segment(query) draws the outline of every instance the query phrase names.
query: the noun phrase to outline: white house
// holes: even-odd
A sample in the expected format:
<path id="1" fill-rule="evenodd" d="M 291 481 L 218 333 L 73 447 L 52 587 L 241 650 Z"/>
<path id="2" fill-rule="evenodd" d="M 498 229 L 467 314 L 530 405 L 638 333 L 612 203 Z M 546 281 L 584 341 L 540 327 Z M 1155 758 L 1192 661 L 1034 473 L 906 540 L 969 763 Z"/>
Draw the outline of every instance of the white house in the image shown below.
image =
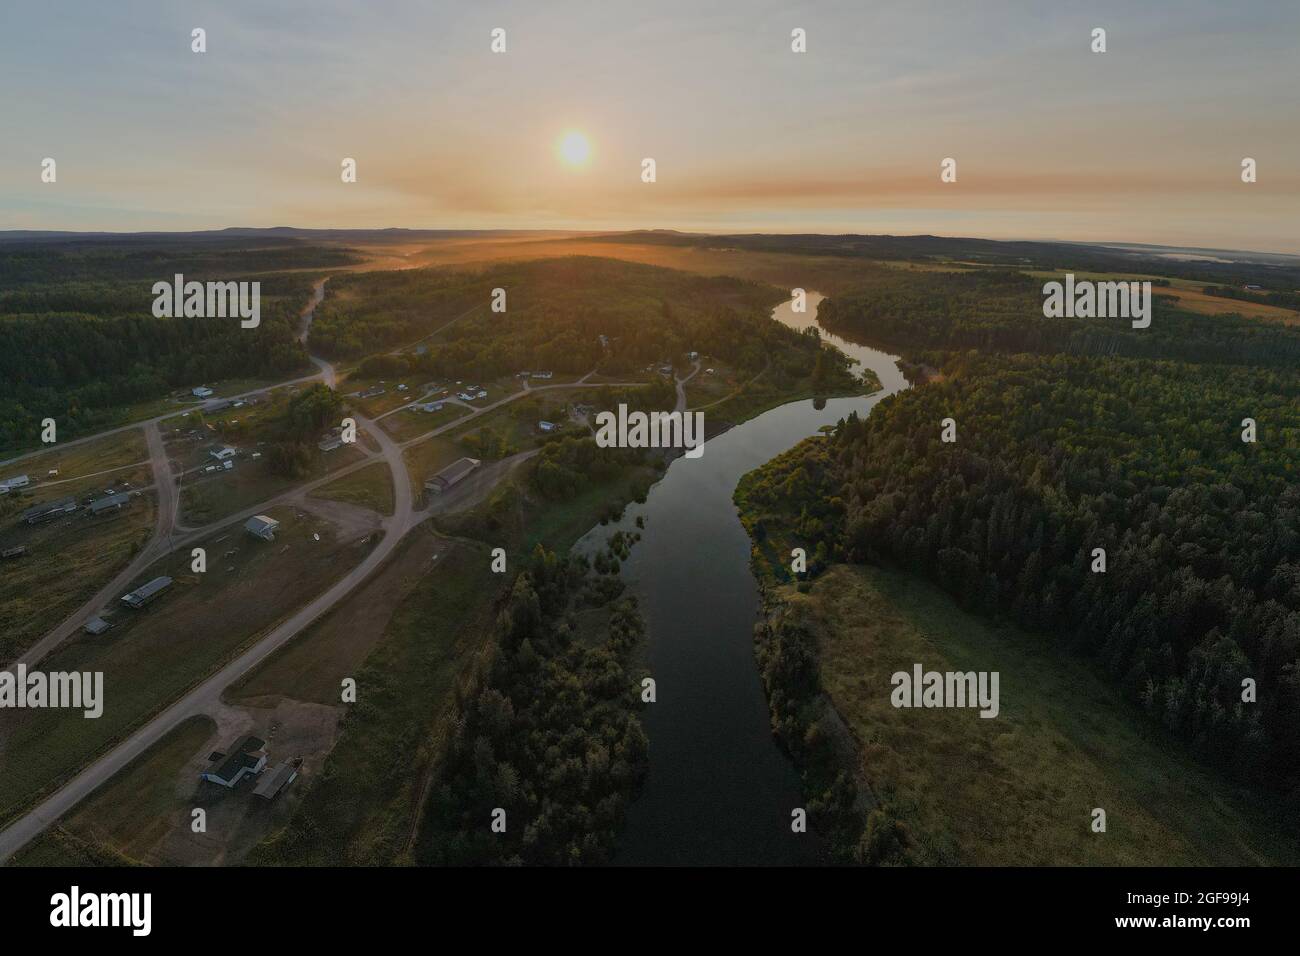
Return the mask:
<path id="1" fill-rule="evenodd" d="M 250 735 L 242 740 L 229 754 L 213 754 L 213 762 L 217 764 L 214 768 L 200 774 L 200 779 L 230 788 L 235 787 L 240 780 L 247 776 L 255 776 L 263 770 L 267 762 L 267 754 L 264 740 Z"/>
<path id="2" fill-rule="evenodd" d="M 0 488 L 5 493 L 16 489 L 25 487 L 30 484 L 29 476 L 24 474 L 10 478 L 0 482 Z"/>
<path id="3" fill-rule="evenodd" d="M 539 429 L 543 432 L 551 432 L 555 430 L 557 426 L 556 424 L 548 421 L 543 420 L 538 422 Z"/>
<path id="4" fill-rule="evenodd" d="M 210 456 L 219 462 L 223 462 L 234 457 L 236 453 L 236 448 L 229 446 L 224 446 L 218 449 L 214 449 L 209 452 Z"/>
<path id="5" fill-rule="evenodd" d="M 192 389 L 192 395 L 197 398 L 207 398 L 213 395 L 213 389 L 205 386 L 200 386 Z"/>

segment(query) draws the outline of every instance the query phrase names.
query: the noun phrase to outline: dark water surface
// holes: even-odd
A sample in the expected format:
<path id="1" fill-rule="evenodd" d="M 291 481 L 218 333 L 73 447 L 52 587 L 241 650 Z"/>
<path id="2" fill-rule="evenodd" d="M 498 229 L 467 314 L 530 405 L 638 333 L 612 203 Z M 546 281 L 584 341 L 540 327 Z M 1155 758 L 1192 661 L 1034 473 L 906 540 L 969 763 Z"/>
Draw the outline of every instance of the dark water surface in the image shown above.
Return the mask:
<path id="1" fill-rule="evenodd" d="M 759 609 L 758 589 L 749 567 L 750 545 L 731 498 L 741 476 L 855 410 L 863 416 L 883 397 L 908 387 L 892 356 L 824 334 L 823 338 L 878 374 L 884 388 L 873 396 L 830 400 L 818 411 L 811 400 L 792 403 L 767 412 L 706 442 L 702 459 L 676 459 L 642 505 L 631 504 L 620 523 L 596 527 L 577 546 L 585 550 L 599 548 L 616 529 L 634 531 L 637 515 L 646 520 L 623 573 L 639 599 L 648 630 L 646 654 L 657 688 L 657 702 L 644 708 L 642 717 L 650 742 L 650 772 L 645 789 L 629 811 L 616 862 L 630 865 L 699 864 L 783 865 L 815 862 L 819 857 L 814 835 L 791 833 L 791 810 L 803 805 L 797 774 L 770 734 L 769 713 L 755 665 L 751 634 Z M 774 317 L 795 329 L 814 325 L 819 294 L 809 292 L 807 314 L 794 314 L 788 302 L 774 309 Z"/>

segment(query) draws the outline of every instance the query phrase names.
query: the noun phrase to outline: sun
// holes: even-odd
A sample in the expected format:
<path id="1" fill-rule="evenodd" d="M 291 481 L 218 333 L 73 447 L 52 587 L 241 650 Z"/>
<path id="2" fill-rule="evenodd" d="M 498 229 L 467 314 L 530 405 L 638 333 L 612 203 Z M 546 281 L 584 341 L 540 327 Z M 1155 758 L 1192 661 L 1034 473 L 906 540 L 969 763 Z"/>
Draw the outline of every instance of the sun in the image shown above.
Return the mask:
<path id="1" fill-rule="evenodd" d="M 590 157 L 591 149 L 589 140 L 583 133 L 576 131 L 571 131 L 564 134 L 559 142 L 558 150 L 561 158 L 566 165 L 573 167 L 580 167 L 586 165 Z"/>

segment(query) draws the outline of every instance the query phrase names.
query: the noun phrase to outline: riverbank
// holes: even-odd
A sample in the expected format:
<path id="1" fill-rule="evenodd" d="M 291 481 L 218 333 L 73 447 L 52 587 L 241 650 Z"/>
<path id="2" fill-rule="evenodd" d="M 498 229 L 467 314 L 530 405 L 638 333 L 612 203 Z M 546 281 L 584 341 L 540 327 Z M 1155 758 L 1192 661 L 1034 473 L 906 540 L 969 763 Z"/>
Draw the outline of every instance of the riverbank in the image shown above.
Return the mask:
<path id="1" fill-rule="evenodd" d="M 822 545 L 807 555 L 807 573 L 794 573 L 790 551 L 822 536 L 833 515 L 814 506 L 827 500 L 817 483 L 825 457 L 817 437 L 744 476 L 735 497 L 750 538 L 752 566 L 763 587 L 763 614 L 755 640 L 773 725 L 800 771 L 808 800 L 837 860 L 931 865 L 1294 865 L 1298 858 L 1277 803 L 1193 760 L 1180 743 L 1147 721 L 1084 660 L 1062 652 L 1042 636 L 966 612 L 941 588 L 900 570 L 844 563 Z M 964 708 L 900 709 L 891 704 L 892 676 L 919 663 L 931 671 L 1000 673 L 1000 708 L 995 720 Z M 1092 830 L 1095 809 L 1105 810 L 1106 831 Z M 790 492 L 792 480 L 810 495 Z"/>

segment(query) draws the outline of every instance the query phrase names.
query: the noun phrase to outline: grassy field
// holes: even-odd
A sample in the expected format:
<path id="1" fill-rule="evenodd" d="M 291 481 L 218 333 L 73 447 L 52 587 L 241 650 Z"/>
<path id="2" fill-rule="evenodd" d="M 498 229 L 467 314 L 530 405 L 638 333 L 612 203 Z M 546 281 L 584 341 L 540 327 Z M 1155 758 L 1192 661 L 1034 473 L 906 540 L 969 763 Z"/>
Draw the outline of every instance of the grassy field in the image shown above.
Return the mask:
<path id="1" fill-rule="evenodd" d="M 356 670 L 357 655 L 345 645 L 353 625 L 332 618 L 350 613 L 346 607 L 337 610 L 300 645 L 295 644 L 239 692 L 244 695 L 286 686 L 295 663 L 324 655 L 330 663 L 296 687 L 295 693 L 338 696 L 337 673 L 347 670 L 357 677 L 358 699 L 344 719 L 340 739 L 289 825 L 258 847 L 247 862 L 265 864 L 366 865 L 403 862 L 416 824 L 422 794 L 446 719 L 450 715 L 458 684 L 490 635 L 495 603 L 507 576 L 490 573 L 488 548 L 470 542 L 447 542 L 434 570 L 414 582 L 383 628 L 382 637 Z"/>
<path id="2" fill-rule="evenodd" d="M 1209 283 L 1177 278 L 1164 277 L 1153 274 L 1126 274 L 1073 271 L 1077 281 L 1149 281 L 1159 279 L 1169 282 L 1169 286 L 1152 288 L 1153 295 L 1176 297 L 1177 305 L 1187 311 L 1204 314 L 1236 314 L 1249 318 L 1260 318 L 1291 324 L 1300 323 L 1300 313 L 1269 304 L 1206 294 L 1203 290 Z M 1062 272 L 1030 271 L 1026 274 L 1047 280 L 1060 280 Z"/>
<path id="3" fill-rule="evenodd" d="M 309 497 L 339 501 L 370 509 L 384 515 L 392 515 L 394 510 L 394 499 L 393 480 L 387 463 L 379 461 L 318 488 L 311 493 Z"/>
<path id="4" fill-rule="evenodd" d="M 531 463 L 526 463 L 497 487 L 486 501 L 469 511 L 434 517 L 434 522 L 439 531 L 448 535 L 473 538 L 506 549 L 512 564 L 529 556 L 539 543 L 551 551 L 563 552 L 594 527 L 621 513 L 627 503 L 644 498 L 650 487 L 663 474 L 661 469 L 647 465 L 629 469 L 612 480 L 592 486 L 570 499 L 553 501 L 542 498 L 528 486 L 526 476 Z"/>
<path id="5" fill-rule="evenodd" d="M 501 457 L 539 446 L 545 435 L 538 428 L 538 421 L 547 420 L 577 432 L 581 427 L 570 422 L 567 408 L 570 402 L 583 402 L 583 392 L 587 391 L 587 399 L 592 399 L 591 390 L 576 389 L 572 390 L 556 389 L 526 396 L 476 418 L 462 427 L 451 430 L 446 437 L 464 446 L 466 438 L 488 432 L 494 432 L 503 438 L 505 452 Z"/>
<path id="6" fill-rule="evenodd" d="M 432 528 L 426 523 L 411 531 L 379 572 L 369 578 L 353 595 L 274 654 L 225 695 L 228 702 L 264 706 L 268 701 L 282 697 L 330 706 L 339 705 L 342 678 L 356 676 L 371 651 L 380 643 L 397 608 L 418 587 L 436 586 L 454 543 L 433 533 Z"/>
<path id="7" fill-rule="evenodd" d="M 303 476 L 290 478 L 272 473 L 261 461 L 239 460 L 231 471 L 220 471 L 201 477 L 187 477 L 182 483 L 180 498 L 182 522 L 191 527 L 200 527 L 219 520 L 240 510 L 270 499 L 304 483 L 313 481 L 345 466 L 361 460 L 365 455 L 356 445 L 346 445 L 329 452 L 321 452 L 313 448 L 312 464 Z"/>
<path id="8" fill-rule="evenodd" d="M 556 239 L 539 241 L 489 240 L 435 244 L 413 254 L 411 258 L 422 265 L 445 264 L 464 265 L 573 255 L 598 256 L 656 265 L 704 275 L 725 275 L 771 283 L 784 288 L 802 287 L 832 294 L 862 287 L 862 277 L 881 265 L 874 262 L 835 256 L 823 256 L 717 248 L 683 247 L 633 242 Z"/>
<path id="9" fill-rule="evenodd" d="M 0 662 L 12 659 L 84 604 L 128 564 L 150 538 L 155 521 L 155 500 L 151 494 L 133 500 L 124 511 L 96 518 L 79 513 L 34 526 L 11 520 L 0 532 L 0 549 L 23 545 L 28 550 L 24 556 L 0 562 Z"/>
<path id="10" fill-rule="evenodd" d="M 694 409 L 713 404 L 729 396 L 754 377 L 753 373 L 745 374 L 722 362 L 704 356 L 699 370 L 684 386 L 688 409 Z"/>
<path id="11" fill-rule="evenodd" d="M 1190 760 L 1183 747 L 1151 725 L 1093 673 L 1088 664 L 1052 646 L 1046 638 L 987 623 L 960 610 L 943 591 L 907 575 L 869 567 L 839 565 L 817 579 L 807 595 L 786 586 L 782 594 L 817 633 L 823 687 L 860 745 L 861 769 L 876 794 L 891 801 L 910 832 L 912 859 L 923 864 L 1037 865 L 1198 865 L 1297 864 L 1295 842 L 1273 826 L 1267 801 Z M 910 670 L 916 662 L 933 671 L 999 671 L 1001 715 L 982 720 L 974 709 L 897 709 L 890 705 L 891 673 Z M 1107 833 L 1090 832 L 1091 810 L 1106 810 Z"/>
<path id="12" fill-rule="evenodd" d="M 445 404 L 438 412 L 426 412 L 422 410 L 402 410 L 379 420 L 378 424 L 397 441 L 402 442 L 413 439 L 446 425 L 470 414 L 470 409 L 457 404 Z"/>
<path id="13" fill-rule="evenodd" d="M 147 470 L 148 452 L 142 429 L 135 429 L 93 441 L 64 448 L 56 445 L 46 452 L 0 469 L 0 480 L 22 475 L 28 475 L 33 483 L 21 492 L 0 496 L 0 515 L 44 501 L 79 493 L 86 483 L 98 487 L 125 477 L 130 479 L 142 464 Z M 58 476 L 48 475 L 50 470 L 58 470 Z"/>
<path id="14" fill-rule="evenodd" d="M 184 721 L 49 829 L 15 855 L 9 865 L 26 866 L 76 866 L 147 861 L 151 852 L 186 812 L 192 803 L 177 792 L 180 769 L 203 747 L 217 728 L 207 716 L 196 716 Z"/>
<path id="15" fill-rule="evenodd" d="M 50 671 L 103 671 L 105 706 L 101 718 L 85 719 L 78 710 L 19 710 L 0 727 L 0 823 L 6 822 L 195 683 L 202 679 L 353 567 L 371 547 L 365 539 L 345 543 L 336 540 L 330 525 L 309 515 L 299 520 L 292 509 L 282 508 L 269 512 L 282 522 L 275 542 L 260 542 L 234 529 L 224 529 L 202 543 L 208 554 L 208 570 L 204 575 L 190 574 L 188 551 L 153 564 L 134 584 L 164 573 L 175 578 L 172 588 L 139 613 L 123 607 L 112 614 L 114 628 L 97 637 L 81 635 L 52 654 L 43 664 Z"/>

